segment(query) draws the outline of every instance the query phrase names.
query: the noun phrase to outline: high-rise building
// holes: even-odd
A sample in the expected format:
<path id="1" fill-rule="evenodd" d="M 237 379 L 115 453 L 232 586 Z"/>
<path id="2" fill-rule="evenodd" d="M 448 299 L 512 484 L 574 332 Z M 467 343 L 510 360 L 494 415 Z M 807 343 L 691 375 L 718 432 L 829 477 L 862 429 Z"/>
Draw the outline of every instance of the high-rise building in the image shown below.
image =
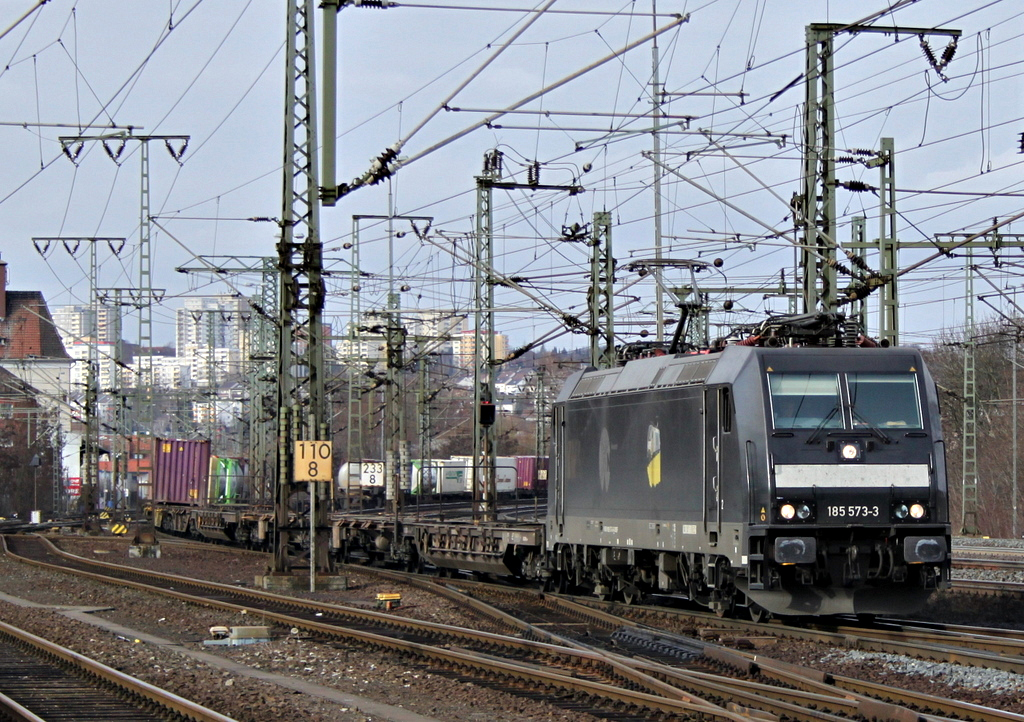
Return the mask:
<path id="1" fill-rule="evenodd" d="M 176 353 L 178 358 L 186 361 L 190 367 L 190 375 L 196 386 L 219 385 L 229 378 L 242 374 L 249 341 L 249 330 L 252 311 L 246 299 L 235 296 L 188 297 L 185 301 L 184 307 L 176 310 Z"/>
<path id="2" fill-rule="evenodd" d="M 180 357 L 183 349 L 190 346 L 198 347 L 246 349 L 249 321 L 253 312 L 245 299 L 238 296 L 223 296 L 195 297 L 185 299 L 184 307 L 176 310 L 176 347 Z"/>
<path id="3" fill-rule="evenodd" d="M 456 365 L 464 369 L 472 369 L 475 362 L 476 345 L 475 330 L 466 330 L 453 339 L 453 353 Z M 508 338 L 506 334 L 494 333 L 495 360 L 505 359 L 508 355 Z"/>
<path id="4" fill-rule="evenodd" d="M 52 315 L 53 323 L 66 347 L 76 343 L 88 343 L 111 344 L 116 343 L 115 334 L 116 319 L 115 314 L 119 309 L 111 306 L 66 305 L 55 307 Z"/>

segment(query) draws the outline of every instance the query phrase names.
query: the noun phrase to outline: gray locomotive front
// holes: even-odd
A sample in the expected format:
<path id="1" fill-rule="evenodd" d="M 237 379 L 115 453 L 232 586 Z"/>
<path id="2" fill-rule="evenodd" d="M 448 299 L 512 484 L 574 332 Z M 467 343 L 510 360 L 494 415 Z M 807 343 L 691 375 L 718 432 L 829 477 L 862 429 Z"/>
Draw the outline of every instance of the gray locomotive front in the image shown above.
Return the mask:
<path id="1" fill-rule="evenodd" d="M 557 577 L 563 585 L 630 600 L 652 591 L 681 594 L 723 613 L 738 605 L 757 613 L 807 614 L 900 612 L 920 605 L 931 590 L 948 580 L 948 517 L 942 445 L 933 386 L 916 351 L 873 349 L 768 349 L 736 345 L 717 353 L 658 357 L 634 361 L 619 369 L 581 373 L 569 380 L 556 403 L 547 538 Z"/>

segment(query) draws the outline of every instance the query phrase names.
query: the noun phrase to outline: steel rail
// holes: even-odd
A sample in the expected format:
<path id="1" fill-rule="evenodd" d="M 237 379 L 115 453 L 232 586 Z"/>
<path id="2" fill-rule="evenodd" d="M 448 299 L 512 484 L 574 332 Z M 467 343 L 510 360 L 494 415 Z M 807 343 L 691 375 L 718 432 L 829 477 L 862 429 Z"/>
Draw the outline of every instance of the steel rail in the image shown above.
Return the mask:
<path id="1" fill-rule="evenodd" d="M 706 719 L 740 721 L 750 718 L 740 713 L 723 709 L 656 680 L 648 680 L 634 670 L 622 670 L 625 683 L 654 687 L 659 694 L 633 690 L 556 671 L 550 666 L 552 658 L 575 657 L 577 667 L 593 668 L 608 664 L 601 654 L 429 622 L 402 620 L 388 615 L 284 597 L 277 595 L 155 572 L 131 569 L 132 574 L 156 579 L 171 580 L 198 588 L 203 586 L 234 595 L 291 603 L 295 607 L 345 612 L 364 619 L 374 618 L 379 622 L 408 631 L 425 629 L 444 637 L 446 645 L 454 637 L 477 642 L 485 641 L 509 649 L 527 649 L 548 660 L 547 664 L 526 664 L 498 658 L 481 652 L 451 647 L 443 647 L 291 615 L 214 598 L 193 596 L 186 593 L 54 564 L 17 555 L 8 550 L 5 537 L 4 550 L 12 557 L 42 568 L 67 572 L 106 583 L 112 583 L 173 597 L 177 599 L 238 612 L 258 612 L 261 618 L 288 627 L 296 627 L 329 638 L 353 640 L 372 648 L 398 651 L 419 659 L 427 659 L 451 669 L 485 674 L 505 680 L 519 679 L 543 689 L 557 688 L 643 709 L 683 715 L 696 714 Z M 48 540 L 40 539 L 55 554 L 78 562 L 123 572 L 125 568 L 110 563 L 84 559 L 55 548 Z"/>
<path id="2" fill-rule="evenodd" d="M 838 694 L 857 695 L 851 706 L 867 718 L 918 719 L 918 713 L 910 713 L 903 704 L 926 710 L 941 710 L 948 716 L 967 719 L 1002 720 L 1024 720 L 1024 716 L 976 705 L 837 675 L 832 675 L 704 642 L 704 655 L 749 674 L 757 672 L 782 684 L 832 697 Z M 805 630 L 777 624 L 767 625 L 722 618 L 709 614 L 688 612 L 684 615 L 697 617 L 705 625 L 763 635 L 775 633 L 776 628 L 784 630 L 783 636 L 803 638 L 809 641 L 829 641 L 840 647 L 852 646 L 863 648 L 860 635 L 873 634 L 875 630 L 841 627 L 834 633 Z M 606 611 L 623 605 L 552 595 L 544 595 L 565 609 L 576 609 L 580 617 L 591 615 L 605 623 L 665 632 Z M 1024 637 L 1024 632 L 946 625 L 921 625 L 940 627 L 945 638 L 967 634 L 980 635 L 979 644 L 1002 649 L 1009 655 L 1019 655 L 1016 643 L 1003 644 L 999 634 Z M 657 676 L 664 674 L 673 684 L 682 685 L 689 679 L 700 679 L 703 673 L 679 670 L 652 662 L 632 660 L 631 664 L 638 670 Z M 893 652 L 895 636 L 880 630 L 877 651 Z M 960 655 L 954 650 L 939 660 L 957 663 Z M 921 636 L 922 632 L 905 623 L 907 635 Z M 457 586 L 486 587 L 483 583 L 458 581 Z M 655 614 L 678 616 L 668 610 L 645 610 Z M 743 687 L 743 681 L 729 681 L 735 687 Z M 976 666 L 977 658 L 972 657 L 967 663 Z M 530 593 L 530 590 L 515 590 L 519 593 Z M 773 687 L 771 693 L 778 695 Z"/>
<path id="3" fill-rule="evenodd" d="M 920 709 L 941 710 L 954 717 L 990 720 L 1024 720 L 1024 717 L 976 705 L 823 673 L 819 671 L 740 652 L 705 642 L 696 642 L 705 657 L 748 675 L 758 674 L 785 686 L 781 687 L 676 668 L 649 660 L 631 658 L 603 651 L 608 660 L 642 674 L 666 680 L 675 688 L 699 690 L 699 694 L 716 696 L 722 700 L 739 701 L 745 707 L 795 719 L 830 719 L 860 715 L 866 719 L 919 720 L 926 717 L 905 707 L 907 701 Z M 460 580 L 438 584 L 407 573 L 358 567 L 362 571 L 438 593 L 457 603 L 465 604 L 495 620 L 514 625 L 521 631 L 584 649 L 594 649 L 523 621 L 481 600 L 456 591 L 457 587 L 510 593 L 508 589 L 479 582 Z M 541 594 L 528 590 L 513 590 L 510 594 L 537 594 L 566 613 L 608 628 L 628 627 L 666 635 L 660 630 L 562 596 Z M 807 711 L 812 705 L 832 713 Z"/>
<path id="4" fill-rule="evenodd" d="M 135 699 L 139 699 L 184 719 L 196 722 L 234 722 L 233 718 L 228 717 L 167 691 L 123 673 L 78 653 L 6 623 L 0 621 L 0 637 L 12 640 L 30 649 L 34 654 L 48 658 L 81 672 L 83 678 L 92 677 L 103 685 L 115 688 Z"/>
<path id="5" fill-rule="evenodd" d="M 6 695 L 0 693 L 0 714 L 4 715 L 3 719 L 9 719 L 15 722 L 47 722 L 46 720 L 33 713 Z"/>
<path id="6" fill-rule="evenodd" d="M 995 570 L 1018 571 L 1024 569 L 1024 560 L 1018 559 L 997 559 L 991 558 L 987 559 L 964 557 L 958 557 L 953 559 L 953 567 L 956 569 L 962 569 L 969 568 Z M 959 585 L 960 580 L 953 580 L 954 586 Z"/>
<path id="7" fill-rule="evenodd" d="M 584 666 L 607 665 L 611 670 L 610 676 L 666 697 L 685 700 L 702 709 L 712 704 L 696 695 L 701 695 L 746 711 L 758 710 L 796 719 L 824 720 L 852 714 L 901 720 L 924 719 L 923 715 L 887 701 L 911 700 L 922 709 L 943 709 L 951 716 L 1000 720 L 1024 720 L 1024 716 L 842 677 L 817 678 L 814 671 L 756 656 L 756 668 L 768 677 L 804 691 L 804 695 L 766 685 L 725 678 L 626 657 L 577 643 L 518 619 L 478 599 L 467 597 L 454 588 L 464 586 L 495 589 L 493 585 L 463 581 L 427 582 L 408 574 L 362 567 L 350 567 L 356 570 L 407 583 L 442 595 L 525 634 L 549 640 L 552 644 L 538 643 L 535 649 L 565 655 L 572 646 Z M 593 607 L 593 599 L 582 605 L 577 599 L 501 587 L 502 594 L 534 594 L 567 613 L 607 628 L 628 626 L 665 633 Z M 276 595 L 145 571 L 142 576 L 167 577 L 182 582 L 221 588 L 228 592 L 294 602 L 317 609 L 331 608 L 335 605 L 313 604 Z M 821 635 L 820 631 L 797 630 L 779 625 L 756 625 L 709 616 L 687 614 L 731 628 L 742 627 L 760 634 L 782 628 L 784 636 Z M 702 642 L 706 657 L 748 673 L 751 662 L 742 661 L 744 654 Z M 299 626 L 331 636 L 338 636 L 336 626 L 263 611 L 263 615 L 285 625 Z M 474 660 L 501 663 L 490 671 L 502 678 L 511 673 L 502 665 L 523 666 L 479 652 L 456 650 Z M 342 636 L 357 637 L 370 646 L 393 646 L 392 638 L 356 630 Z M 125 572 L 124 566 L 86 559 L 55 549 L 55 553 L 94 566 Z M 472 638 L 508 640 L 503 636 L 473 631 Z M 462 663 L 433 655 L 432 659 L 459 670 Z M 115 581 L 148 589 L 148 585 L 100 576 L 100 581 Z M 360 610 L 359 617 L 393 617 Z M 219 601 L 213 605 L 236 610 L 245 608 Z M 406 649 L 411 654 L 431 654 L 412 645 Z M 831 711 L 809 711 L 805 705 Z M 892 651 L 892 642 L 885 642 L 885 651 Z M 621 605 L 605 604 L 599 606 L 614 608 Z M 838 635 L 849 643 L 850 635 Z M 685 690 L 700 690 L 693 696 Z M 445 625 L 424 624 L 444 629 Z M 464 634 L 468 630 L 453 628 Z"/>

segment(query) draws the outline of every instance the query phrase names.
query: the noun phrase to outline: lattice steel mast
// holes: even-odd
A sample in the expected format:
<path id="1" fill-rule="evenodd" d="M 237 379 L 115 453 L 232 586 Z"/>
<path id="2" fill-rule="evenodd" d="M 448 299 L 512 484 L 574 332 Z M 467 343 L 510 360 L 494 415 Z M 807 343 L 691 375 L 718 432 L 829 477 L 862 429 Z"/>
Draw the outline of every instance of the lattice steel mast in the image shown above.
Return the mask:
<path id="1" fill-rule="evenodd" d="M 329 485 L 310 483 L 309 488 L 315 496 L 315 519 L 310 522 L 292 509 L 293 498 L 303 485 L 292 482 L 294 441 L 329 439 L 325 404 L 322 317 L 324 298 L 322 244 L 319 235 L 319 212 L 314 49 L 313 0 L 288 0 L 286 51 L 286 91 L 283 178 L 283 201 L 278 249 L 280 285 L 279 332 L 277 355 L 278 390 L 277 399 L 278 445 L 276 462 L 275 551 L 271 566 L 272 573 L 287 574 L 297 567 L 298 541 L 307 528 L 316 528 L 308 569 L 323 572 L 330 572 L 327 519 Z"/>

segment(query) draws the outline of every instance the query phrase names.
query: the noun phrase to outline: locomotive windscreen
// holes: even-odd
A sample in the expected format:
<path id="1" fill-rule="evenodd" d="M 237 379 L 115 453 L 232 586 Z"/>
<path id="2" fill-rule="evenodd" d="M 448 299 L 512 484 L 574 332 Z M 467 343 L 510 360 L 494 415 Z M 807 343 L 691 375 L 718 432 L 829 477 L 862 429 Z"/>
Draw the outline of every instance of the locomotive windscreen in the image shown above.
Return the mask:
<path id="1" fill-rule="evenodd" d="M 840 405 L 838 378 L 837 374 L 800 373 L 780 373 L 769 376 L 774 428 L 841 428 L 843 424 L 842 417 L 839 413 Z"/>
<path id="2" fill-rule="evenodd" d="M 773 424 L 776 429 L 837 429 L 846 427 L 845 414 L 841 413 L 841 380 L 845 378 L 850 398 L 850 418 L 853 428 L 884 428 L 923 429 L 920 394 L 915 373 L 856 373 L 838 374 L 782 372 L 770 374 L 769 379 Z"/>
<path id="3" fill-rule="evenodd" d="M 849 373 L 848 378 L 854 427 L 859 428 L 871 427 L 884 428 L 922 429 L 921 406 L 916 375 L 911 373 L 899 374 Z"/>

